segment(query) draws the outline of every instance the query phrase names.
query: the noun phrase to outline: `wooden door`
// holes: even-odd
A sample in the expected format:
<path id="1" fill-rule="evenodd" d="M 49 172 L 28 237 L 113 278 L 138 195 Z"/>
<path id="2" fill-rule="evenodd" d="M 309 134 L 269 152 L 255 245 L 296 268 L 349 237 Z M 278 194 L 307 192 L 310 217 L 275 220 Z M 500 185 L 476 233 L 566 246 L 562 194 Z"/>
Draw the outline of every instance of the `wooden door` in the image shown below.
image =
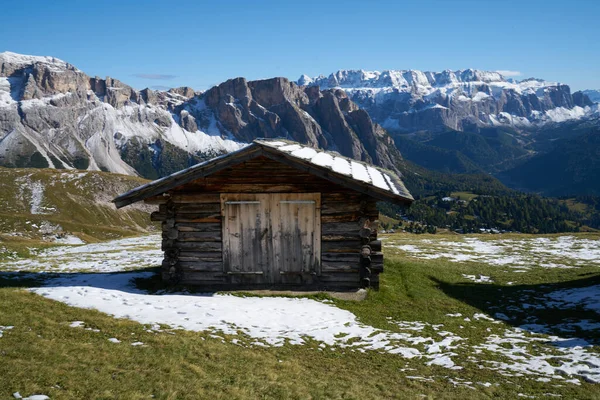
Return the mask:
<path id="1" fill-rule="evenodd" d="M 231 276 L 233 282 L 261 283 L 271 281 L 269 265 L 270 244 L 270 230 L 268 213 L 269 205 L 269 196 L 264 194 L 221 194 L 221 201 L 223 224 L 223 252 L 224 272 Z"/>
<path id="2" fill-rule="evenodd" d="M 274 282 L 285 283 L 301 283 L 306 281 L 301 277 L 306 274 L 320 274 L 320 194 L 273 194 L 270 198 L 271 214 L 272 242 L 273 254 L 270 260 Z"/>
<path id="3" fill-rule="evenodd" d="M 221 199 L 223 222 L 223 253 L 224 271 L 233 278 L 241 276 L 245 279 L 232 279 L 233 282 L 262 283 L 299 283 L 306 282 L 304 277 L 320 273 L 321 236 L 320 221 L 320 193 L 303 193 L 301 194 L 222 194 Z"/>

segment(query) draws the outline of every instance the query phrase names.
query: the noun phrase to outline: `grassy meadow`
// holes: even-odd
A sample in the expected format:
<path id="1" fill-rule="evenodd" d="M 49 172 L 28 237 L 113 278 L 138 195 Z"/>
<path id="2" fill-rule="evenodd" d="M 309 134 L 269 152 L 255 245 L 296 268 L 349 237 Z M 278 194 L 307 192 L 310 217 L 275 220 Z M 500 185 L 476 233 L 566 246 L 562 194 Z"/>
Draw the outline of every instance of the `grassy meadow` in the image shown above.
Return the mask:
<path id="1" fill-rule="evenodd" d="M 446 337 L 460 337 L 445 349 L 459 369 L 433 364 L 425 356 L 409 358 L 387 352 L 340 346 L 325 346 L 307 336 L 303 345 L 257 346 L 241 331 L 234 336 L 211 331 L 196 332 L 138 323 L 127 319 L 117 319 L 95 310 L 71 307 L 24 289 L 40 286 L 49 277 L 41 273 L 0 272 L 0 398 L 10 398 L 15 391 L 24 396 L 43 393 L 53 399 L 151 399 L 237 399 L 260 398 L 289 399 L 379 399 L 383 398 L 482 399 L 548 398 L 553 397 L 591 399 L 600 397 L 600 386 L 566 373 L 534 373 L 521 366 L 541 358 L 555 367 L 565 363 L 565 351 L 575 351 L 574 338 L 596 345 L 585 349 L 590 354 L 600 354 L 600 329 L 591 322 L 589 327 L 577 325 L 578 321 L 598 321 L 598 313 L 579 305 L 571 307 L 548 307 L 548 294 L 600 284 L 599 264 L 587 259 L 586 247 L 600 240 L 600 236 L 593 234 L 568 235 L 581 241 L 570 244 L 570 252 L 579 251 L 579 258 L 548 249 L 565 247 L 565 235 L 531 236 L 523 235 L 479 236 L 394 234 L 384 236 L 386 260 L 380 291 L 370 291 L 363 302 L 335 300 L 323 295 L 311 297 L 353 313 L 361 323 L 394 334 L 402 334 L 412 338 L 411 346 L 427 355 L 429 342 L 413 340 L 420 337 L 440 340 Z M 502 246 L 509 246 L 511 259 L 498 262 Z M 144 288 L 153 282 L 140 279 L 137 284 Z M 6 261 L 0 269 L 10 270 L 10 261 Z M 75 321 L 83 321 L 78 328 L 69 326 Z M 458 260 L 452 254 L 461 254 L 467 258 Z M 111 343 L 110 338 L 118 338 L 121 343 Z M 529 324 L 532 329 L 515 329 Z M 567 339 L 559 343 L 555 336 Z"/>

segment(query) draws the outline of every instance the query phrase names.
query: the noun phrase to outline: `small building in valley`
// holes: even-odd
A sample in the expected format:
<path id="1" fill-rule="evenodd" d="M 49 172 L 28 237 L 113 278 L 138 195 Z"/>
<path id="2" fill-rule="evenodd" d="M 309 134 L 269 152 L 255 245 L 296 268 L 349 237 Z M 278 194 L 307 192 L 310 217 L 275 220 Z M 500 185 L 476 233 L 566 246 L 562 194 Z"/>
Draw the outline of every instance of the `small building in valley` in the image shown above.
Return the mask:
<path id="1" fill-rule="evenodd" d="M 367 286 L 379 287 L 379 275 L 383 270 L 383 256 L 377 235 L 378 213 L 376 201 L 385 201 L 407 206 L 414 200 L 400 178 L 393 172 L 344 157 L 336 153 L 319 150 L 290 141 L 259 139 L 242 149 L 202 163 L 139 187 L 112 200 L 118 208 L 140 201 L 159 205 L 159 210 L 151 215 L 152 220 L 162 222 L 162 245 L 165 255 L 162 267 L 162 279 L 188 285 L 197 285 L 210 290 L 273 288 L 341 290 Z"/>

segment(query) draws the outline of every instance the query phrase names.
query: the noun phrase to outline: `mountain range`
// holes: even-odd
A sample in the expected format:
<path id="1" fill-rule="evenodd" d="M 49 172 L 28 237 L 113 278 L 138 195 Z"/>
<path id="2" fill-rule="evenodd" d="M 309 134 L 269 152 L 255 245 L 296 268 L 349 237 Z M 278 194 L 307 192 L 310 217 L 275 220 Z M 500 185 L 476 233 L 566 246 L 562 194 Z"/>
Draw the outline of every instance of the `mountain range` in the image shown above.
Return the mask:
<path id="1" fill-rule="evenodd" d="M 159 91 L 149 89 L 137 90 L 111 77 L 91 77 L 67 62 L 51 57 L 29 56 L 6 52 L 0 54 L 0 166 L 101 170 L 155 179 L 217 155 L 235 150 L 260 137 L 285 137 L 403 173 L 406 180 L 420 187 L 434 186 L 426 169 L 439 173 L 479 174 L 483 185 L 488 186 L 490 173 L 516 188 L 545 192 L 547 188 L 531 185 L 540 168 L 525 168 L 528 172 L 525 180 L 519 173 L 521 166 L 543 156 L 579 157 L 594 154 L 594 150 L 579 153 L 577 146 L 597 146 L 594 140 L 574 141 L 569 152 L 556 153 L 555 144 L 573 141 L 580 134 L 596 135 L 600 111 L 592 91 L 572 93 L 567 85 L 531 79 L 518 82 L 506 79 L 496 72 L 467 70 L 436 73 L 415 71 L 339 71 L 327 77 L 310 78 L 303 75 L 296 83 L 281 77 L 262 80 L 230 79 L 202 93 L 188 87 Z M 575 188 L 578 193 L 599 194 L 600 189 L 586 183 L 597 175 L 591 162 L 568 163 L 583 180 Z M 571 194 L 572 187 L 551 188 L 552 194 Z"/>
<path id="2" fill-rule="evenodd" d="M 484 127 L 500 127 L 529 128 L 550 123 L 583 118 L 600 113 L 600 107 L 594 104 L 587 94 L 580 91 L 572 94 L 568 85 L 533 78 L 517 81 L 506 79 L 498 72 L 468 69 L 459 71 L 425 72 L 414 70 L 388 70 L 384 71 L 340 70 L 328 76 L 313 78 L 303 75 L 298 81 L 298 85 L 318 86 L 322 89 L 338 88 L 344 90 L 353 101 L 368 111 L 370 115 L 388 131 L 394 133 L 410 133 L 418 131 L 440 132 L 447 129 L 466 131 Z"/>
<path id="3" fill-rule="evenodd" d="M 600 156 L 600 147 L 594 138 L 600 134 L 600 91 L 592 90 L 571 92 L 569 85 L 532 78 L 519 81 L 504 78 L 501 73 L 468 69 L 459 71 L 425 72 L 413 70 L 389 70 L 385 71 L 341 70 L 329 75 L 312 78 L 304 75 L 296 82 L 300 85 L 345 91 L 350 99 L 369 112 L 372 118 L 387 130 L 406 159 L 430 169 L 448 173 L 481 173 L 492 174 L 510 186 L 522 190 L 539 192 L 547 195 L 600 194 L 600 170 L 594 157 Z M 559 164 L 566 170 L 556 171 Z M 545 164 L 553 167 L 545 170 Z M 547 175 L 550 170 L 556 174 Z"/>
<path id="4" fill-rule="evenodd" d="M 400 156 L 386 132 L 371 121 L 369 114 L 352 103 L 343 91 L 322 91 L 317 88 L 302 88 L 283 77 L 250 82 L 243 78 L 231 79 L 200 94 L 186 87 L 166 91 L 136 90 L 113 78 L 90 77 L 70 64 L 52 57 L 25 56 L 13 53 L 0 53 L 0 166 L 15 167 L 38 167 L 91 169 L 127 174 L 138 174 L 147 178 L 163 176 L 207 158 L 237 149 L 259 137 L 285 137 L 315 146 L 338 151 L 346 156 L 394 169 Z"/>

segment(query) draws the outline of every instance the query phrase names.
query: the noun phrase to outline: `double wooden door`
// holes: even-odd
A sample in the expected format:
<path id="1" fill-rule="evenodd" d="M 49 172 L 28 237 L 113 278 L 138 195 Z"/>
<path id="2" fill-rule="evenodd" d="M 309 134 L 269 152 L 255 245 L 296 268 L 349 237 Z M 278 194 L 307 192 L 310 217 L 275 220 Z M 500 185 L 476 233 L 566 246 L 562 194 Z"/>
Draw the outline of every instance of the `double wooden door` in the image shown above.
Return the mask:
<path id="1" fill-rule="evenodd" d="M 308 274 L 320 274 L 321 233 L 320 220 L 320 193 L 277 193 L 275 194 L 221 194 L 223 234 L 223 253 L 224 271 L 237 281 L 251 283 L 296 283 Z"/>

